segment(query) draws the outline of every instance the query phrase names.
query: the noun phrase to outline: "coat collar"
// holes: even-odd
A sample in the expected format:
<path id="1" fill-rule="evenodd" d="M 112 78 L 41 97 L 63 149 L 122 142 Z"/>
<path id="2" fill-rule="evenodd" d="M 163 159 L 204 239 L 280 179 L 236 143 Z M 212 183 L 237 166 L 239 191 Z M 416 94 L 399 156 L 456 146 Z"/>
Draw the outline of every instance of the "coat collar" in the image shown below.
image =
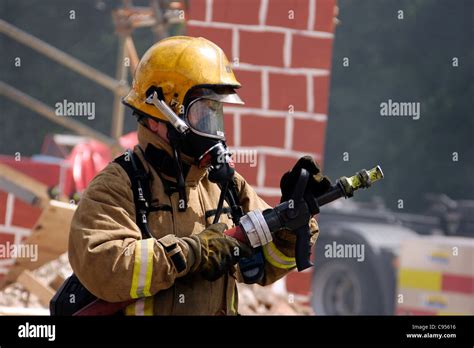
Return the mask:
<path id="1" fill-rule="evenodd" d="M 163 150 L 172 158 L 173 154 L 171 146 L 163 139 L 141 124 L 139 122 L 137 134 L 138 140 L 138 145 L 142 150 L 136 148 L 136 152 L 138 152 L 140 158 L 145 165 L 147 171 L 152 171 L 156 173 L 156 170 L 145 159 L 143 155 L 148 146 L 153 146 L 158 149 Z M 203 177 L 207 174 L 207 170 L 204 168 L 200 168 L 194 164 L 194 162 L 192 158 L 181 153 L 181 158 L 183 162 L 190 165 L 190 169 L 185 179 L 186 186 L 197 186 Z M 160 173 L 165 179 L 176 183 L 176 178 L 167 176 L 163 173 Z"/>

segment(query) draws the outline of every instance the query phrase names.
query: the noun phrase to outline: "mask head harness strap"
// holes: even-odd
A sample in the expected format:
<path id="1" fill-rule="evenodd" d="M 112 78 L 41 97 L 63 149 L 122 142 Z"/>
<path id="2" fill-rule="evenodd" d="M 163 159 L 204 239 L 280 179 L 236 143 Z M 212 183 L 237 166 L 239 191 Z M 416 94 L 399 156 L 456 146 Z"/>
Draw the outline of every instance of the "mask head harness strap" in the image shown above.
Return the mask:
<path id="1" fill-rule="evenodd" d="M 168 139 L 172 149 L 174 164 L 175 177 L 177 181 L 176 189 L 177 189 L 179 196 L 178 211 L 183 212 L 187 210 L 187 199 L 183 169 L 183 166 L 181 158 L 181 148 L 184 137 L 188 131 L 188 127 L 184 121 L 176 115 L 172 109 L 165 103 L 163 92 L 161 87 L 152 86 L 146 91 L 147 99 L 147 103 L 155 106 L 166 116 L 169 122 L 166 122 L 168 131 L 167 132 Z M 160 121 L 158 120 L 152 118 L 156 121 Z"/>

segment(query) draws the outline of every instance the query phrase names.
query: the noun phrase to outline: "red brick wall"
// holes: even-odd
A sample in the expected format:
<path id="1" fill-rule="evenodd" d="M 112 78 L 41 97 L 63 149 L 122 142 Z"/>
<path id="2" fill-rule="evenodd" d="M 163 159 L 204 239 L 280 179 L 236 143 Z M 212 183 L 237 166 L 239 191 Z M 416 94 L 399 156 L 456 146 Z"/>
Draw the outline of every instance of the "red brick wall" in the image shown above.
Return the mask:
<path id="1" fill-rule="evenodd" d="M 255 168 L 243 163 L 236 166 L 238 170 L 270 204 L 275 204 L 280 197 L 279 180 L 284 171 L 289 170 L 298 158 L 307 154 L 314 156 L 320 163 L 323 159 L 324 139 L 328 108 L 329 82 L 333 36 L 333 16 L 336 0 L 191 0 L 187 18 L 187 35 L 204 37 L 218 44 L 232 62 L 236 76 L 243 86 L 239 92 L 246 105 L 242 107 L 226 107 L 226 132 L 229 144 L 233 150 L 256 150 L 258 155 Z"/>

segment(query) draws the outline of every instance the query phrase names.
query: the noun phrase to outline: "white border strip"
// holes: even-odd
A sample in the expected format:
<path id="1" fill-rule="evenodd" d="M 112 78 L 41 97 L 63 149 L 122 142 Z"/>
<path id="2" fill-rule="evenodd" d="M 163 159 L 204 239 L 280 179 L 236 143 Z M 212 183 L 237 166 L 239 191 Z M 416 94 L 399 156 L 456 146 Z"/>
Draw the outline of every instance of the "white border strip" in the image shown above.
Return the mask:
<path id="1" fill-rule="evenodd" d="M 297 68 L 288 68 L 268 66 L 263 66 L 244 63 L 239 62 L 238 66 L 234 66 L 234 70 L 236 71 L 240 70 L 245 71 L 255 71 L 259 72 L 266 71 L 273 73 L 278 73 L 290 75 L 300 75 L 323 76 L 330 76 L 330 71 L 326 69 Z"/>
<path id="2" fill-rule="evenodd" d="M 307 155 L 311 156 L 316 160 L 321 160 L 321 155 L 316 153 L 304 152 L 297 151 L 284 149 L 275 147 L 263 146 L 232 146 L 228 148 L 232 151 L 252 151 L 256 150 L 259 155 L 268 155 L 293 158 L 298 159 L 302 157 Z"/>
<path id="3" fill-rule="evenodd" d="M 5 222 L 5 226 L 11 226 L 12 219 L 13 215 L 14 207 L 14 200 L 15 198 L 13 194 L 9 193 L 8 193 L 6 201 L 6 205 Z"/>
<path id="4" fill-rule="evenodd" d="M 283 48 L 283 55 L 284 67 L 287 68 L 291 66 L 292 48 L 292 35 L 290 32 L 286 32 L 285 34 Z"/>
<path id="5" fill-rule="evenodd" d="M 259 154 L 258 157 L 258 161 L 257 176 L 256 180 L 257 184 L 257 186 L 264 186 L 264 183 L 266 175 L 266 166 L 265 157 L 263 154 Z"/>
<path id="6" fill-rule="evenodd" d="M 239 33 L 237 28 L 233 28 L 232 31 L 232 61 L 234 62 L 237 57 L 238 64 L 237 65 L 233 64 L 234 68 L 239 66 L 240 65 L 240 61 L 239 54 L 240 54 L 239 49 L 240 44 Z"/>
<path id="7" fill-rule="evenodd" d="M 306 95 L 307 101 L 307 109 L 310 113 L 314 112 L 314 87 L 314 83 L 313 76 L 307 75 L 306 78 L 306 87 L 307 97 Z"/>
<path id="8" fill-rule="evenodd" d="M 328 39 L 334 39 L 334 34 L 329 32 L 315 31 L 303 30 L 290 28 L 286 28 L 274 26 L 248 25 L 231 23 L 217 22 L 210 22 L 195 20 L 189 20 L 186 24 L 193 26 L 202 26 L 212 28 L 227 29 L 231 29 L 236 28 L 240 30 L 244 30 L 258 32 L 266 32 L 285 33 L 289 32 L 293 34 L 299 34 L 304 36 L 317 38 Z"/>
<path id="9" fill-rule="evenodd" d="M 5 274 L 5 275 L 9 272 L 10 268 L 11 267 L 3 267 L 3 263 L 2 261 L 6 260 L 5 258 L 4 260 L 0 260 L 0 274 Z M 5 266 L 10 266 L 8 265 L 7 265 Z M 49 316 L 49 313 L 48 314 Z"/>
<path id="10" fill-rule="evenodd" d="M 259 11 L 259 25 L 261 26 L 265 25 L 268 8 L 268 0 L 261 0 Z"/>
<path id="11" fill-rule="evenodd" d="M 8 226 L 1 224 L 0 225 L 0 232 L 4 233 L 21 234 L 22 237 L 31 235 L 31 229 L 24 228 L 20 227 L 12 226 Z"/>
<path id="12" fill-rule="evenodd" d="M 261 73 L 261 84 L 262 88 L 261 93 L 261 103 L 262 109 L 267 110 L 268 110 L 269 106 L 269 75 L 268 70 L 264 69 Z"/>
<path id="13" fill-rule="evenodd" d="M 8 271 L 6 272 L 2 272 L 1 269 L 5 267 L 8 269 L 15 264 L 16 260 L 16 258 L 11 257 L 9 258 L 5 258 L 0 260 L 0 274 L 3 273 L 8 273 Z"/>
<path id="14" fill-rule="evenodd" d="M 212 16 L 213 0 L 206 0 L 205 18 L 205 22 L 211 22 L 212 20 Z"/>
<path id="15" fill-rule="evenodd" d="M 314 30 L 316 13 L 316 0 L 309 0 L 309 4 L 307 30 L 312 31 Z"/>
<path id="16" fill-rule="evenodd" d="M 233 116 L 234 136 L 234 142 L 233 140 L 235 146 L 240 146 L 241 142 L 241 126 L 240 113 L 236 112 Z"/>
<path id="17" fill-rule="evenodd" d="M 240 115 L 245 114 L 251 114 L 264 117 L 285 117 L 288 115 L 288 111 L 280 110 L 263 110 L 258 108 L 254 108 L 238 107 L 224 106 L 224 113 L 239 113 Z M 312 113 L 299 111 L 293 111 L 292 117 L 296 119 L 300 119 L 313 120 L 319 122 L 327 122 L 327 115 L 325 114 Z"/>
<path id="18" fill-rule="evenodd" d="M 263 195 L 273 197 L 281 197 L 281 191 L 279 188 L 261 187 L 253 187 L 255 191 L 258 195 Z"/>
<path id="19" fill-rule="evenodd" d="M 291 113 L 287 113 L 285 120 L 285 131 L 284 148 L 289 150 L 292 148 L 293 142 L 293 137 L 294 125 L 293 114 Z"/>

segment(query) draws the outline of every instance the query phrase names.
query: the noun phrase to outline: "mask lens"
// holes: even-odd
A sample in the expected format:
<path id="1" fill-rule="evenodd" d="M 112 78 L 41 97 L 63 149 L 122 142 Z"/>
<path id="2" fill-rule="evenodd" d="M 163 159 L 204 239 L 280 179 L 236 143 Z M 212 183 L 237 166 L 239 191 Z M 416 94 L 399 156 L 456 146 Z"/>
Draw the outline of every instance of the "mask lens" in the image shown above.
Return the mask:
<path id="1" fill-rule="evenodd" d="M 223 104 L 220 102 L 208 99 L 199 99 L 191 104 L 187 113 L 187 118 L 190 126 L 195 130 L 201 133 L 215 137 L 224 138 Z"/>

